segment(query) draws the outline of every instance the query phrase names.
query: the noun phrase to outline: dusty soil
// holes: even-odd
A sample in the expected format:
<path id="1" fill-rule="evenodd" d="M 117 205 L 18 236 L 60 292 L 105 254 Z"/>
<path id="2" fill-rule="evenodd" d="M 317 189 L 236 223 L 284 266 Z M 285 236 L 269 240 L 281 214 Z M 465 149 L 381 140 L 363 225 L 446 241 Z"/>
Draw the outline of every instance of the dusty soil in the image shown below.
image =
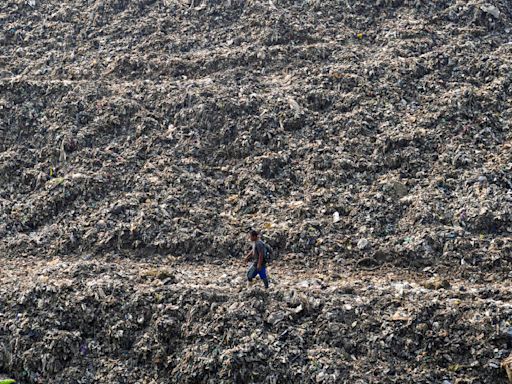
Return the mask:
<path id="1" fill-rule="evenodd" d="M 358 383 L 501 383 L 507 377 L 498 364 L 511 352 L 510 281 L 512 274 L 512 6 L 509 1 L 415 0 L 272 1 L 74 0 L 9 0 L 0 3 L 0 247 L 1 277 L 0 370 L 24 383 L 156 382 L 225 383 L 337 382 Z M 243 289 L 244 268 L 237 261 L 247 249 L 245 232 L 257 227 L 277 252 L 272 270 L 273 288 L 265 293 L 258 286 Z"/>

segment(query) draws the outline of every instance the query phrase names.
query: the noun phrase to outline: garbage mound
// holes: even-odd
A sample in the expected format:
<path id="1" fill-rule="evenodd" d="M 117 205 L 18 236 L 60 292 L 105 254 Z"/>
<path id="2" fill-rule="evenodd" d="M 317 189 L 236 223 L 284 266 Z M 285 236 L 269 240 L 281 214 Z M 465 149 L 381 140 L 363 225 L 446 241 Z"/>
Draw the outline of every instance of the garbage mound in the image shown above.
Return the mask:
<path id="1" fill-rule="evenodd" d="M 21 383 L 133 383 L 275 383 L 300 382 L 489 384 L 504 383 L 507 378 L 499 363 L 512 351 L 508 279 L 512 276 L 512 3 L 507 0 L 225 0 L 8 0 L 0 3 L 0 251 L 2 266 L 0 290 L 0 377 L 14 377 Z M 257 228 L 276 252 L 269 291 L 243 287 L 243 269 L 235 263 L 247 250 L 246 232 Z"/>
<path id="2" fill-rule="evenodd" d="M 203 265 L 195 268 L 172 261 L 165 266 L 139 262 L 89 261 L 70 262 L 56 259 L 48 263 L 39 259 L 25 262 L 7 262 L 0 287 L 0 369 L 18 373 L 17 378 L 23 383 L 94 383 L 99 382 L 126 383 L 308 383 L 506 383 L 506 376 L 500 367 L 500 361 L 507 356 L 512 341 L 510 287 L 504 289 L 494 282 L 442 281 L 436 278 L 421 280 L 406 274 L 316 274 L 307 269 L 291 273 L 277 270 L 272 276 L 273 287 L 268 291 L 263 290 L 261 281 L 247 289 L 236 265 L 217 266 Z M 5 273 L 17 278 L 7 280 Z"/>
<path id="3" fill-rule="evenodd" d="M 9 256 L 57 256 L 121 252 L 124 256 L 171 255 L 198 260 L 239 255 L 243 240 L 240 234 L 250 227 L 258 227 L 280 252 L 356 261 L 369 257 L 378 265 L 388 263 L 420 268 L 441 262 L 451 266 L 463 264 L 485 269 L 510 268 L 512 219 L 511 103 L 511 4 L 507 1 L 301 1 L 119 1 L 66 1 L 15 0 L 0 4 L 2 55 L 0 79 L 0 252 Z"/>

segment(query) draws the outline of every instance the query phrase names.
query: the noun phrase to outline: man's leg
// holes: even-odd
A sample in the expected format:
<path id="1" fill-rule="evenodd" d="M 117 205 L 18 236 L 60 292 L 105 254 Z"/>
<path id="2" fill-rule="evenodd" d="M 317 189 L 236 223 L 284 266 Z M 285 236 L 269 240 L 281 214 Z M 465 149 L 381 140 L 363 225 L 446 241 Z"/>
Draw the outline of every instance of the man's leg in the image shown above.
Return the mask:
<path id="1" fill-rule="evenodd" d="M 265 288 L 267 288 L 269 287 L 269 283 L 268 278 L 266 272 L 266 267 L 264 267 L 260 270 L 259 275 L 262 280 L 264 284 Z"/>
<path id="2" fill-rule="evenodd" d="M 249 269 L 247 273 L 247 279 L 249 283 L 255 278 L 257 274 L 257 270 L 256 266 L 252 265 Z"/>

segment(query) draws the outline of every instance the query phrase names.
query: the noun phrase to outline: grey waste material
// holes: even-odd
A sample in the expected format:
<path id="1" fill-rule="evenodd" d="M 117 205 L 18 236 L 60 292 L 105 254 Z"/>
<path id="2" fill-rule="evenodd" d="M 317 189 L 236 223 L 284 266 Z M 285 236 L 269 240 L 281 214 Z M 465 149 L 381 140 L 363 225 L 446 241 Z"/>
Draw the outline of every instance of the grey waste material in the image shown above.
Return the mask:
<path id="1" fill-rule="evenodd" d="M 12 0 L 0 1 L 0 130 L 0 374 L 13 375 L 22 383 L 79 382 L 279 383 L 283 382 L 500 383 L 507 379 L 501 363 L 510 353 L 510 293 L 506 283 L 512 276 L 512 112 L 511 93 L 512 71 L 511 2 L 507 0 L 385 0 L 301 1 L 275 0 L 174 0 L 100 1 Z M 247 251 L 246 231 L 257 228 L 279 256 L 269 272 L 272 287 L 266 297 L 259 283 L 245 291 L 245 270 L 230 263 Z M 168 266 L 166 255 L 176 257 Z M 414 277 L 403 281 L 408 270 Z"/>
<path id="2" fill-rule="evenodd" d="M 499 366 L 510 352 L 511 289 L 497 283 L 473 282 L 456 279 L 437 285 L 424 282 L 418 274 L 390 271 L 386 274 L 335 273 L 331 270 L 298 269 L 292 274 L 281 264 L 270 270 L 271 288 L 267 291 L 258 283 L 247 289 L 243 269 L 237 264 L 217 265 L 184 263 L 175 258 L 150 262 L 111 260 L 28 260 L 6 261 L 0 279 L 0 372 L 6 372 L 22 383 L 63 382 L 140 382 L 141 378 L 151 383 L 243 383 L 294 382 L 367 382 L 369 375 L 377 382 L 401 383 L 418 382 L 455 382 L 506 383 L 506 371 Z"/>
<path id="3" fill-rule="evenodd" d="M 0 3 L 2 54 L 0 76 L 0 252 L 11 256 L 102 255 L 112 251 L 135 257 L 167 253 L 191 259 L 241 255 L 245 239 L 239 234 L 251 227 L 262 229 L 267 240 L 278 252 L 318 258 L 339 258 L 355 264 L 369 257 L 377 266 L 388 263 L 423 268 L 441 260 L 448 265 L 491 270 L 496 266 L 510 270 L 512 219 L 511 102 L 511 3 L 506 0 L 485 2 L 455 0 L 440 2 L 382 1 L 272 1 L 100 1 L 15 1 Z"/>

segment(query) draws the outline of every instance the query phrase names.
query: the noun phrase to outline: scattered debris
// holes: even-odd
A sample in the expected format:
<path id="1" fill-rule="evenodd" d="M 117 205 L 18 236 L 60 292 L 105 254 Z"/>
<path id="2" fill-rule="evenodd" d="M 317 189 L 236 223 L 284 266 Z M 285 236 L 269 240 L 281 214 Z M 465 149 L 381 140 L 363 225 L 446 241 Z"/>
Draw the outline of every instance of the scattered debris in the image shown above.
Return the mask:
<path id="1" fill-rule="evenodd" d="M 140 6 L 130 2 L 37 2 L 37 12 L 48 18 L 33 17 L 21 0 L 0 4 L 4 56 L 14 58 L 4 63 L 0 80 L 0 253 L 16 256 L 97 256 L 115 252 L 132 258 L 170 254 L 196 260 L 223 255 L 235 257 L 245 252 L 245 228 L 262 228 L 265 238 L 279 253 L 320 258 L 342 257 L 346 265 L 359 263 L 360 253 L 377 259 L 387 253 L 387 264 L 423 267 L 442 259 L 445 265 L 470 268 L 511 270 L 510 260 L 502 255 L 512 252 L 511 139 L 508 85 L 512 66 L 507 34 L 500 32 L 511 19 L 504 11 L 495 22 L 477 17 L 482 11 L 458 1 L 376 6 L 371 1 L 306 3 L 303 7 L 275 3 L 277 9 L 271 12 L 266 1 L 240 6 L 239 2 L 150 2 Z M 509 6 L 507 1 L 493 1 L 488 4 L 505 11 Z M 350 37 L 363 31 L 365 45 Z M 203 29 L 210 21 L 216 26 L 206 33 Z M 349 238 L 364 239 L 358 248 Z M 40 59 L 30 59 L 35 51 Z"/>
<path id="2" fill-rule="evenodd" d="M 509 0 L 379 1 L 224 1 L 12 0 L 0 2 L 0 249 L 3 282 L 0 286 L 0 371 L 24 384 L 83 382 L 226 383 L 335 382 L 502 383 L 507 379 L 499 364 L 511 352 L 509 290 L 505 283 L 512 275 L 512 110 L 510 85 L 512 81 L 511 8 Z M 280 257 L 268 268 L 275 287 L 266 293 L 257 286 L 247 288 L 237 261 L 247 250 L 246 229 L 257 228 Z"/>
<path id="3" fill-rule="evenodd" d="M 451 288 L 451 286 L 448 280 L 437 277 L 424 281 L 422 284 L 425 288 L 430 289 L 438 290 L 439 289 L 447 289 Z"/>
<path id="4" fill-rule="evenodd" d="M 512 383 L 512 355 L 510 355 L 510 356 L 503 360 L 502 364 L 501 364 L 502 366 L 506 371 L 509 382 L 510 383 Z"/>
<path id="5" fill-rule="evenodd" d="M 367 248 L 369 244 L 369 241 L 367 239 L 363 238 L 358 241 L 357 246 L 358 249 L 363 250 Z"/>
<path id="6" fill-rule="evenodd" d="M 500 12 L 498 8 L 492 4 L 486 3 L 487 4 L 482 4 L 480 7 L 481 10 L 491 15 L 495 18 L 499 18 L 500 14 Z"/>
<path id="7" fill-rule="evenodd" d="M 164 259 L 147 262 L 126 259 L 108 260 L 29 259 L 4 261 L 0 283 L 0 372 L 7 372 L 21 383 L 62 382 L 139 382 L 141 377 L 149 377 L 157 383 L 208 382 L 243 382 L 266 383 L 271 365 L 276 382 L 306 382 L 332 383 L 334 375 L 345 382 L 364 382 L 375 367 L 380 368 L 373 373 L 380 383 L 392 378 L 396 382 L 441 382 L 440 377 L 452 379 L 459 377 L 487 384 L 506 383 L 505 371 L 494 367 L 510 353 L 510 339 L 499 336 L 509 328 L 512 309 L 509 300 L 512 290 L 497 283 L 467 284 L 467 290 L 425 290 L 416 274 L 391 270 L 381 274 L 366 275 L 355 272 L 343 272 L 331 278 L 327 272 L 312 269 L 291 272 L 287 263 L 274 264 L 271 270 L 272 287 L 267 291 L 256 285 L 248 289 L 239 279 L 244 274 L 237 262 L 218 265 L 185 262 L 177 259 Z M 153 276 L 163 277 L 158 272 L 165 264 L 173 271 L 174 283 L 166 285 Z M 502 366 L 510 367 L 506 359 Z"/>

